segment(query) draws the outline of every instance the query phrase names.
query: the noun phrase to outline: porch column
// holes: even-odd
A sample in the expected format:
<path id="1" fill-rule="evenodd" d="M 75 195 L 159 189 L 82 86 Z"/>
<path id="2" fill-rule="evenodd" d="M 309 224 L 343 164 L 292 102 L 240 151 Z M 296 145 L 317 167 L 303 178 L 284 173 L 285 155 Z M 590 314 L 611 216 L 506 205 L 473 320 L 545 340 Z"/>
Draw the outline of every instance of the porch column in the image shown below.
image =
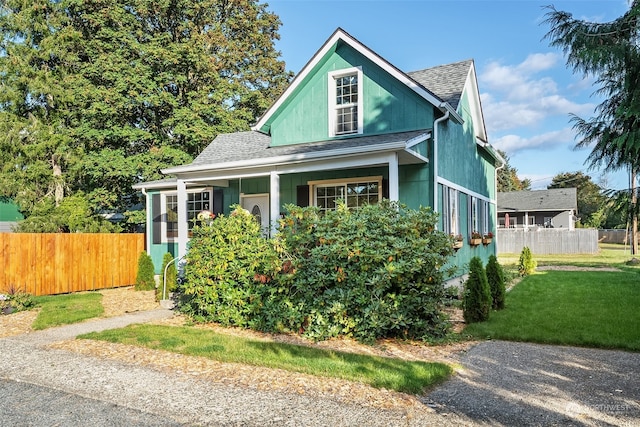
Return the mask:
<path id="1" fill-rule="evenodd" d="M 389 163 L 388 161 L 389 169 L 389 180 L 388 178 L 389 186 L 389 199 L 392 201 L 399 201 L 399 187 L 398 164 L 398 155 L 394 151 L 389 157 Z"/>
<path id="2" fill-rule="evenodd" d="M 277 229 L 278 221 L 280 214 L 280 199 L 279 195 L 280 191 L 279 184 L 279 175 L 277 171 L 270 171 L 270 195 L 269 199 L 270 207 L 270 222 L 271 236 L 275 236 Z"/>
<path id="3" fill-rule="evenodd" d="M 525 231 L 528 231 L 529 225 L 529 220 L 528 211 L 526 211 L 524 217 L 524 227 Z"/>
<path id="4" fill-rule="evenodd" d="M 178 237 L 178 257 L 183 257 L 187 253 L 188 233 L 187 204 L 187 199 L 186 182 L 181 179 L 177 179 L 177 215 Z"/>

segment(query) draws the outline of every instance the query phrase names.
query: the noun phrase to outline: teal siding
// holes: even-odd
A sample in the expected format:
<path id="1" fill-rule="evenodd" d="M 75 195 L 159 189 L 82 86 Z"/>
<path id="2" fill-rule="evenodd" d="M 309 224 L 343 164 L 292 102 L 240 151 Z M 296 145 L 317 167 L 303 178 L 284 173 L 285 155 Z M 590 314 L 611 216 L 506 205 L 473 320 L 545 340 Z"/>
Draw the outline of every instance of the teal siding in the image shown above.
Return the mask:
<path id="1" fill-rule="evenodd" d="M 471 118 L 463 113 L 468 110 L 468 101 L 466 95 L 461 99 L 461 108 L 465 122 L 462 126 L 449 121 L 439 127 L 438 156 L 438 175 L 465 188 L 493 199 L 496 197 L 494 181 L 495 165 L 483 148 L 475 142 L 475 132 Z"/>
<path id="2" fill-rule="evenodd" d="M 0 221 L 4 221 L 11 222 L 18 221 L 24 219 L 23 215 L 19 211 L 17 206 L 11 200 L 1 197 L 0 200 Z"/>
<path id="3" fill-rule="evenodd" d="M 166 242 L 159 244 L 152 244 L 149 252 L 154 265 L 155 270 L 155 274 L 163 274 L 162 270 L 162 264 L 165 253 L 171 253 L 175 257 L 178 252 L 177 243 L 171 242 Z"/>
<path id="4" fill-rule="evenodd" d="M 406 204 L 409 209 L 418 209 L 422 207 L 432 206 L 433 181 L 429 166 L 427 165 L 408 165 L 399 167 L 399 179 L 400 187 L 399 198 L 402 203 Z"/>
<path id="5" fill-rule="evenodd" d="M 363 72 L 363 102 L 364 134 L 380 134 L 430 128 L 433 121 L 433 110 L 431 105 L 412 90 L 391 77 L 382 69 L 350 47 L 340 44 L 335 50 L 326 55 L 299 85 L 296 90 L 274 115 L 269 125 L 272 138 L 272 145 L 276 146 L 324 140 L 329 139 L 328 116 L 329 101 L 328 96 L 328 72 L 360 66 Z"/>

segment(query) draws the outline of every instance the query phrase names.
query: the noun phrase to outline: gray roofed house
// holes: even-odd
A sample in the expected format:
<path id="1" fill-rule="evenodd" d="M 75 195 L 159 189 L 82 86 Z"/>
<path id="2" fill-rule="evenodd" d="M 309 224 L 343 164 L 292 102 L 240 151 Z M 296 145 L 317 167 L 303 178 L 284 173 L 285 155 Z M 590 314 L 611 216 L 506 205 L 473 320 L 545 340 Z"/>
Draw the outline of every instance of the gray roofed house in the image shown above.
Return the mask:
<path id="1" fill-rule="evenodd" d="M 561 188 L 544 190 L 508 192 L 499 192 L 497 200 L 498 204 L 498 219 L 500 227 L 509 228 L 534 228 L 538 227 L 574 229 L 577 213 L 577 188 Z"/>
<path id="2" fill-rule="evenodd" d="M 429 207 L 441 214 L 439 227 L 445 232 L 470 238 L 473 232 L 494 233 L 496 228 L 496 168 L 505 162 L 488 142 L 473 60 L 468 60 L 409 73 L 403 72 L 339 27 L 325 42 L 283 92 L 249 130 L 219 135 L 189 164 L 170 167 L 161 171 L 172 178 L 134 185 L 146 195 L 147 229 L 147 249 L 158 270 L 166 251 L 180 257 L 186 254 L 192 220 L 202 211 L 229 215 L 232 206 L 239 205 L 253 213 L 267 231 L 274 232 L 286 205 L 315 206 L 321 210 L 335 209 L 337 199 L 342 199 L 353 209 L 385 199 L 398 201 L 412 208 Z M 452 263 L 462 267 L 475 255 L 486 261 L 495 251 L 495 242 L 483 244 L 469 243 L 457 251 Z"/>

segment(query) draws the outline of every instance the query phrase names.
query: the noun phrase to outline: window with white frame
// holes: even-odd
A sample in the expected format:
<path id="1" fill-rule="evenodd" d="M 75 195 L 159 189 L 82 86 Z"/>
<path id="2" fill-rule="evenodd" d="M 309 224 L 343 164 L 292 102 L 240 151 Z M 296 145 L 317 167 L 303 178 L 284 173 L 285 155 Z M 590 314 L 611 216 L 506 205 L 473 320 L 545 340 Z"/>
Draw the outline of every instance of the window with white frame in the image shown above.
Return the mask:
<path id="1" fill-rule="evenodd" d="M 443 231 L 452 235 L 456 235 L 460 234 L 458 212 L 458 191 L 452 188 L 442 185 L 442 204 L 441 202 L 442 209 Z"/>
<path id="2" fill-rule="evenodd" d="M 348 180 L 334 180 L 312 181 L 308 183 L 312 192 L 314 205 L 318 207 L 321 211 L 335 210 L 337 200 L 343 200 L 350 209 L 357 209 L 368 204 L 376 204 L 382 199 L 382 176 L 372 177 L 356 178 Z"/>
<path id="3" fill-rule="evenodd" d="M 479 219 L 478 202 L 478 198 L 472 196 L 468 196 L 468 202 L 469 206 L 468 208 L 469 214 L 469 218 L 468 223 L 470 228 L 469 231 L 469 236 L 473 232 L 480 232 L 479 227 L 480 222 Z"/>
<path id="4" fill-rule="evenodd" d="M 345 70 L 340 70 L 329 73 L 329 132 L 331 136 L 336 136 L 362 133 L 363 124 L 362 109 L 362 72 L 360 68 L 352 68 Z"/>
<path id="5" fill-rule="evenodd" d="M 485 235 L 493 230 L 490 229 L 490 215 L 489 202 L 483 199 L 482 204 L 482 228 L 481 232 Z"/>
<path id="6" fill-rule="evenodd" d="M 198 213 L 205 211 L 211 211 L 212 207 L 211 198 L 212 200 L 211 189 L 206 189 L 202 190 L 195 190 L 187 192 L 187 211 L 188 229 L 190 233 L 195 223 Z M 173 239 L 178 237 L 178 198 L 176 193 L 164 193 L 164 210 L 166 221 L 164 222 L 166 238 Z"/>

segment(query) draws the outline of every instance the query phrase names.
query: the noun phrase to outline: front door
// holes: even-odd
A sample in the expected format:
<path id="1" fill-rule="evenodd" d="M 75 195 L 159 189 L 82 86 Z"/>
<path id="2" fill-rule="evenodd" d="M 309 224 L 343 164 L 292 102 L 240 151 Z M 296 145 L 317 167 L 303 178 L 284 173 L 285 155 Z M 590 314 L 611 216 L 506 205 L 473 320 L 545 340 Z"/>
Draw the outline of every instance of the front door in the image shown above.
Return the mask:
<path id="1" fill-rule="evenodd" d="M 269 218 L 269 194 L 259 194 L 255 195 L 251 195 L 241 196 L 241 206 L 252 214 L 260 224 L 263 230 L 267 233 L 269 232 L 270 223 Z"/>

